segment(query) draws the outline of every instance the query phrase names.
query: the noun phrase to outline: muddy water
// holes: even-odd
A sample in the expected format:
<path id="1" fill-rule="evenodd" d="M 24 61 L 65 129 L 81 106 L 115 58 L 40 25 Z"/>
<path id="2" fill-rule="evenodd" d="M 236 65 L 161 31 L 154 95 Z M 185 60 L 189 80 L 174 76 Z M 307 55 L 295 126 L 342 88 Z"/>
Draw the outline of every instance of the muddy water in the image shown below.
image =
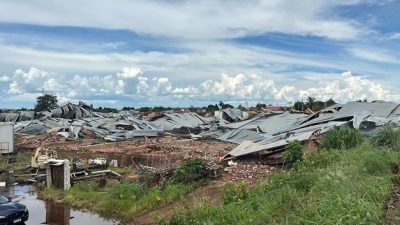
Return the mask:
<path id="1" fill-rule="evenodd" d="M 117 221 L 109 220 L 103 218 L 99 215 L 70 208 L 69 206 L 62 203 L 55 203 L 51 201 L 44 201 L 37 199 L 37 197 L 34 186 L 26 185 L 28 186 L 13 186 L 5 188 L 0 188 L 0 193 L 1 193 L 13 199 L 12 200 L 26 205 L 29 210 L 30 215 L 29 220 L 24 224 L 29 225 L 38 225 L 42 224 L 53 225 L 116 225 L 120 224 Z"/>

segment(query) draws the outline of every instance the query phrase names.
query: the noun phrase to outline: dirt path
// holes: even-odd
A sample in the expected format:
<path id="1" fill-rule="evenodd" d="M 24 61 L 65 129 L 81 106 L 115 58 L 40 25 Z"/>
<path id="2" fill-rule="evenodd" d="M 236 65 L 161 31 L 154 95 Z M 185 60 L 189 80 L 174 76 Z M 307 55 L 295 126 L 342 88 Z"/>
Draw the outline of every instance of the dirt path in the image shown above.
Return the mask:
<path id="1" fill-rule="evenodd" d="M 155 224 L 154 218 L 159 217 L 166 219 L 171 217 L 174 211 L 180 208 L 185 205 L 191 208 L 201 203 L 206 203 L 210 205 L 214 206 L 218 205 L 222 203 L 221 197 L 221 193 L 223 186 L 227 183 L 217 180 L 196 189 L 190 193 L 182 199 L 168 205 L 152 210 L 143 213 L 137 216 L 132 224 L 137 225 L 148 225 Z"/>
<path id="2" fill-rule="evenodd" d="M 400 224 L 400 185 L 397 185 L 388 203 L 385 218 L 386 216 L 384 224 L 387 225 L 396 225 Z"/>

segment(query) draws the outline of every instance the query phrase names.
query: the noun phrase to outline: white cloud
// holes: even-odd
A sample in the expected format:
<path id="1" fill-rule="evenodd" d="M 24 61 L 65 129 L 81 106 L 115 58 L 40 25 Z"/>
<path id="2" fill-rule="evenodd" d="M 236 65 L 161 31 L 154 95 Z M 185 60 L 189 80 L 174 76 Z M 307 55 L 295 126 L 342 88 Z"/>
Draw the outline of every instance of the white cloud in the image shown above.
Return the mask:
<path id="1" fill-rule="evenodd" d="M 134 78 L 143 73 L 139 68 L 133 68 L 125 67 L 123 68 L 121 73 L 118 73 L 118 77 L 124 78 L 125 79 L 130 78 Z"/>
<path id="2" fill-rule="evenodd" d="M 396 32 L 397 33 L 393 33 L 387 36 L 386 38 L 390 40 L 396 40 L 400 39 L 400 33 Z"/>
<path id="3" fill-rule="evenodd" d="M 313 35 L 335 39 L 348 39 L 355 38 L 363 32 L 362 26 L 352 21 L 347 21 L 330 16 L 328 12 L 336 6 L 345 4 L 347 5 L 364 3 L 364 1 L 339 1 L 323 0 L 317 1 L 313 0 L 295 1 L 290 0 L 248 1 L 243 0 L 233 1 L 214 0 L 194 1 L 187 0 L 177 1 L 135 1 L 123 0 L 99 3 L 94 0 L 82 0 L 79 4 L 66 1 L 56 1 L 52 2 L 37 0 L 26 1 L 20 0 L 3 1 L 0 7 L 0 22 L 11 23 L 35 24 L 53 26 L 73 26 L 112 29 L 128 29 L 141 34 L 196 39 L 211 39 L 241 37 L 248 35 L 255 35 L 270 32 L 278 32 L 305 35 Z"/>
<path id="4" fill-rule="evenodd" d="M 100 47 L 103 47 L 109 49 L 118 49 L 122 47 L 128 43 L 124 42 L 118 41 L 120 42 L 108 42 L 100 45 Z"/>
<path id="5" fill-rule="evenodd" d="M 56 91 L 63 91 L 61 90 L 65 87 L 64 86 L 58 83 L 55 78 L 52 78 L 48 79 L 48 80 L 44 82 L 43 87 L 44 90 L 53 92 Z"/>
<path id="6" fill-rule="evenodd" d="M 303 97 L 310 96 L 314 96 L 320 99 L 326 100 L 330 98 L 343 102 L 367 98 L 367 99 L 372 100 L 378 100 L 399 101 L 400 99 L 398 93 L 392 93 L 387 89 L 380 84 L 381 83 L 374 82 L 360 76 L 355 76 L 349 71 L 342 74 L 330 84 L 323 87 L 315 88 L 311 88 L 304 90 L 299 90 L 299 96 Z"/>
<path id="7" fill-rule="evenodd" d="M 48 76 L 47 72 L 36 69 L 38 68 L 33 67 L 32 66 L 28 72 L 25 72 L 21 69 L 16 70 L 14 74 L 15 79 L 16 78 L 21 77 L 25 80 L 23 81 L 28 84 L 39 79 L 43 79 L 47 77 L 49 77 Z"/>
<path id="8" fill-rule="evenodd" d="M 65 81 L 62 76 L 42 71 L 47 76 L 40 82 L 33 82 L 26 84 L 19 74 L 29 74 L 29 71 L 18 70 L 14 73 L 21 79 L 10 82 L 7 94 L 15 99 L 28 93 L 34 96 L 40 93 L 42 88 L 61 97 L 65 100 L 74 100 L 95 99 L 99 101 L 121 101 L 121 99 L 131 99 L 148 105 L 157 104 L 178 104 L 182 101 L 191 102 L 196 102 L 241 101 L 289 102 L 304 99 L 308 96 L 312 96 L 323 101 L 332 98 L 339 102 L 343 102 L 367 98 L 371 100 L 379 99 L 395 101 L 400 101 L 400 94 L 385 87 L 380 83 L 361 76 L 355 76 L 350 72 L 346 72 L 340 75 L 329 75 L 328 82 L 317 82 L 316 78 L 321 79 L 323 75 L 312 75 L 306 86 L 297 82 L 290 84 L 277 80 L 269 79 L 264 76 L 253 74 L 240 74 L 234 75 L 222 74 L 218 79 L 209 79 L 202 82 L 183 85 L 176 84 L 166 77 L 153 77 L 133 71 L 142 71 L 135 67 L 126 67 L 120 72 L 103 76 L 89 76 L 75 75 L 70 81 Z M 124 73 L 129 74 L 128 70 L 137 76 L 120 76 Z"/>
<path id="9" fill-rule="evenodd" d="M 14 81 L 9 84 L 9 88 L 7 92 L 7 94 L 12 95 L 20 95 L 24 94 L 25 91 L 21 88 L 17 81 Z"/>
<path id="10" fill-rule="evenodd" d="M 6 82 L 10 81 L 11 78 L 9 76 L 3 75 L 4 76 L 0 76 L 0 84 L 2 82 Z"/>
<path id="11" fill-rule="evenodd" d="M 171 94 L 173 89 L 172 86 L 172 85 L 168 78 L 158 78 L 155 87 L 154 91 L 160 95 L 167 94 Z"/>
<path id="12" fill-rule="evenodd" d="M 385 63 L 398 64 L 400 63 L 400 58 L 397 56 L 393 55 L 393 53 L 389 52 L 390 51 L 371 49 L 359 48 L 353 48 L 349 49 L 349 51 L 352 55 L 358 58 L 370 61 L 377 62 Z"/>

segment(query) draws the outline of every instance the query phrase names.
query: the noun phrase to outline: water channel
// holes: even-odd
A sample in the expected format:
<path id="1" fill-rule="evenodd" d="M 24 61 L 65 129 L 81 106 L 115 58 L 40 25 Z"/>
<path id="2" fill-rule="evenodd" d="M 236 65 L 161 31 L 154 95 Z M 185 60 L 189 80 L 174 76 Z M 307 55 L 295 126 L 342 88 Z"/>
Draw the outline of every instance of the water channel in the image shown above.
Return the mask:
<path id="1" fill-rule="evenodd" d="M 92 213 L 72 208 L 64 203 L 56 203 L 52 201 L 45 201 L 38 199 L 35 189 L 35 186 L 29 185 L 24 185 L 20 186 L 12 186 L 0 188 L 0 192 L 14 201 L 26 205 L 30 214 L 29 220 L 24 225 L 38 225 L 42 224 L 49 225 L 119 225 L 118 221 L 106 219 L 97 214 Z"/>

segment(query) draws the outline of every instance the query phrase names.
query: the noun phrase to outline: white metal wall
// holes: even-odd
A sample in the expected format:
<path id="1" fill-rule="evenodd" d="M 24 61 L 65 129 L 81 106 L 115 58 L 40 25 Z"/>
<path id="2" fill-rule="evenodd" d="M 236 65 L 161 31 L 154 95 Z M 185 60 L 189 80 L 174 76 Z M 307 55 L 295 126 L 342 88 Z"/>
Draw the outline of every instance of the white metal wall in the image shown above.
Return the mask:
<path id="1" fill-rule="evenodd" d="M 14 128 L 13 124 L 7 123 L 0 123 L 0 153 L 13 153 L 14 151 L 14 134 L 13 130 Z"/>

